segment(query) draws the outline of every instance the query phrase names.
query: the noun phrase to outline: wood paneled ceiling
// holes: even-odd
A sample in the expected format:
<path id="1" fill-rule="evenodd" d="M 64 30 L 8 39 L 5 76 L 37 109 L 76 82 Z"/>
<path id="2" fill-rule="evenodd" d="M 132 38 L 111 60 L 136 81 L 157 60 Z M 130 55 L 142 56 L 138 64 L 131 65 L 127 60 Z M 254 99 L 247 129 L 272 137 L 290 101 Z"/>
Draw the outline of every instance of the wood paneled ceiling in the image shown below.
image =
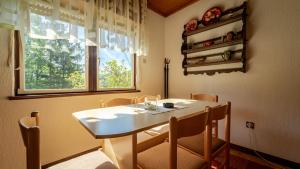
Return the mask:
<path id="1" fill-rule="evenodd" d="M 148 0 L 148 8 L 166 17 L 185 7 L 199 0 Z"/>

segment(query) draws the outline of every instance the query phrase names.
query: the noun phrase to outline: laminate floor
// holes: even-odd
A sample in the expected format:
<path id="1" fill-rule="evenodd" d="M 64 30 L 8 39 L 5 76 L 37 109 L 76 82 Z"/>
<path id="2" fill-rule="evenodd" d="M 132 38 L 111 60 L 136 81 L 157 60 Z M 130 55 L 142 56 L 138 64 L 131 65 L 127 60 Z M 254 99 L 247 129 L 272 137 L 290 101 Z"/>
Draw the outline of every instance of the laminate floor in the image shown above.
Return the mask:
<path id="1" fill-rule="evenodd" d="M 270 164 L 267 162 L 255 156 L 254 156 L 240 152 L 236 150 L 231 150 L 230 157 L 230 169 L 284 169 L 282 168 L 286 169 L 288 167 L 283 167 L 279 165 L 275 164 Z M 219 167 L 223 160 L 224 162 L 224 154 L 220 154 L 213 162 L 212 165 L 212 169 L 219 169 Z"/>

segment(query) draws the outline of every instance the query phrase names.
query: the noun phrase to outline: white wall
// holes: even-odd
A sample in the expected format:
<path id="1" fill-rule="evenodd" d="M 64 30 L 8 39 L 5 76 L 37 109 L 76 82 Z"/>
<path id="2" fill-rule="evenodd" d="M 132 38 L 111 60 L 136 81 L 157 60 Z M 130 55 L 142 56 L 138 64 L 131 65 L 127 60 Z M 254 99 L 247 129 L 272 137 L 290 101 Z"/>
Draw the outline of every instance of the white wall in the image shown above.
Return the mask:
<path id="1" fill-rule="evenodd" d="M 243 2 L 239 0 L 224 1 L 220 0 L 202 0 L 166 18 L 165 25 L 165 56 L 171 57 L 170 72 L 170 93 L 171 97 L 189 97 L 189 93 L 207 93 L 220 95 L 219 96 L 221 102 L 228 101 L 232 101 L 232 116 L 231 139 L 233 143 L 250 148 L 256 148 L 249 141 L 249 132 L 245 127 L 245 121 L 254 121 L 256 124 L 254 132 L 256 137 L 257 146 L 257 150 L 279 157 L 294 161 L 300 163 L 300 158 L 299 154 L 300 150 L 300 80 L 300 34 L 299 36 L 300 24 L 299 20 L 300 12 L 300 1 L 296 0 L 289 0 L 285 1 L 275 0 L 249 0 L 248 53 L 247 51 L 248 62 L 248 69 L 247 73 L 236 72 L 227 74 L 217 74 L 213 76 L 201 75 L 192 75 L 184 76 L 181 66 L 183 56 L 180 51 L 182 41 L 181 36 L 184 24 L 193 17 L 201 16 L 208 8 L 218 5 L 228 8 L 239 5 Z"/>
<path id="2" fill-rule="evenodd" d="M 25 168 L 25 151 L 17 124 L 19 118 L 26 115 L 33 110 L 39 110 L 41 114 L 41 158 L 43 164 L 80 152 L 98 145 L 97 141 L 71 117 L 71 112 L 98 107 L 98 100 L 103 99 L 109 99 L 115 97 L 129 97 L 145 93 L 154 94 L 158 93 L 162 94 L 163 87 L 163 62 L 164 56 L 171 57 L 170 72 L 170 97 L 188 97 L 191 92 L 218 94 L 221 102 L 228 100 L 232 101 L 232 128 L 231 139 L 233 143 L 247 147 L 254 148 L 250 143 L 248 131 L 245 127 L 245 120 L 256 122 L 255 132 L 258 150 L 270 154 L 291 160 L 300 163 L 300 131 L 299 127 L 300 121 L 300 80 L 299 76 L 300 70 L 300 38 L 297 32 L 300 28 L 299 18 L 300 14 L 300 1 L 296 0 L 279 1 L 263 0 L 259 1 L 249 0 L 250 10 L 249 22 L 248 63 L 249 70 L 245 73 L 217 74 L 213 76 L 201 75 L 195 75 L 183 76 L 181 65 L 183 57 L 180 53 L 181 41 L 181 34 L 183 30 L 183 25 L 192 17 L 202 15 L 205 10 L 215 5 L 222 5 L 228 7 L 239 5 L 242 1 L 236 0 L 228 1 L 214 0 L 216 1 L 202 0 L 166 18 L 160 16 L 150 11 L 148 23 L 150 42 L 150 52 L 148 57 L 140 59 L 140 71 L 141 75 L 140 86 L 142 93 L 84 96 L 28 100 L 10 101 L 5 98 L 11 95 L 12 85 L 11 68 L 6 66 L 8 46 L 8 31 L 0 28 L 0 169 L 20 169 Z"/>
<path id="3" fill-rule="evenodd" d="M 74 112 L 86 109 L 98 108 L 100 99 L 110 99 L 116 97 L 133 97 L 142 94 L 162 94 L 163 86 L 163 65 L 164 43 L 161 37 L 164 37 L 164 18 L 150 11 L 148 21 L 150 48 L 149 56 L 140 58 L 140 82 L 141 93 L 103 95 L 83 96 L 56 98 L 11 101 L 6 98 L 11 95 L 13 81 L 11 67 L 7 67 L 8 49 L 8 40 L 9 38 L 8 31 L 4 29 L 0 29 L 0 169 L 20 169 L 25 168 L 25 149 L 22 142 L 17 122 L 19 118 L 28 115 L 30 111 L 37 110 L 41 112 L 41 162 L 44 164 L 81 152 L 99 145 L 99 141 L 96 140 L 70 115 Z M 154 75 L 156 80 L 152 80 Z"/>

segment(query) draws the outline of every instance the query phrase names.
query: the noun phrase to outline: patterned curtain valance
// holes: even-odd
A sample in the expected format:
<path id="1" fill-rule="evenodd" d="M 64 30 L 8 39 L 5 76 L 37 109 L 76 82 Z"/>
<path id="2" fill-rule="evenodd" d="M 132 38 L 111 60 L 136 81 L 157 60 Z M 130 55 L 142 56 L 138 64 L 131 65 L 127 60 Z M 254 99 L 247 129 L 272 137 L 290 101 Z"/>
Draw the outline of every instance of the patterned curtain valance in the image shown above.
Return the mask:
<path id="1" fill-rule="evenodd" d="M 145 26 L 145 20 L 147 9 L 147 0 L 12 0 L 8 1 L 4 0 L 0 0 L 0 24 L 10 25 L 27 33 L 33 38 L 37 38 L 56 39 L 60 38 L 72 39 L 70 38 L 81 39 L 82 28 L 86 28 L 84 32 L 87 45 L 97 45 L 101 48 L 114 48 L 119 50 L 126 51 L 140 55 L 147 55 L 147 44 Z"/>

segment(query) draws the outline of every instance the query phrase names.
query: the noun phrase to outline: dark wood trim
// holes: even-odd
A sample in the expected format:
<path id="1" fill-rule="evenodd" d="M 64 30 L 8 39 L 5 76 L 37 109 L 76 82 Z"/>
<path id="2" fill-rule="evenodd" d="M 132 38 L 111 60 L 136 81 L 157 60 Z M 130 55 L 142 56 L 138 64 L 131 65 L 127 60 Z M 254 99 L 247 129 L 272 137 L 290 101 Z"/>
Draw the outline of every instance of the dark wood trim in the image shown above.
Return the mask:
<path id="1" fill-rule="evenodd" d="M 8 97 L 9 100 L 15 100 L 32 99 L 49 98 L 63 97 L 80 96 L 93 95 L 110 94 L 128 93 L 141 92 L 140 90 L 132 89 L 128 89 L 126 90 L 112 90 L 102 91 L 88 92 L 90 91 L 82 92 L 70 92 L 58 93 L 54 93 L 44 94 L 46 93 L 38 94 L 25 94 L 13 96 Z"/>
<path id="2" fill-rule="evenodd" d="M 262 152 L 256 151 L 258 153 L 264 158 L 269 161 L 277 164 L 291 168 L 300 168 L 300 163 L 298 163 L 288 160 L 282 158 L 267 154 Z M 230 148 L 237 150 L 241 152 L 255 156 L 257 156 L 254 150 L 241 146 L 231 143 L 230 146 Z"/>
<path id="3" fill-rule="evenodd" d="M 14 33 L 14 52 L 15 50 L 14 55 L 15 55 L 14 58 L 14 75 L 15 79 L 14 86 L 14 90 L 15 96 L 18 92 L 19 87 L 20 89 L 20 51 L 19 53 L 20 49 L 20 39 L 21 37 L 20 32 L 19 30 L 15 30 Z"/>
<path id="4" fill-rule="evenodd" d="M 92 148 L 88 150 L 82 152 L 69 156 L 62 159 L 60 159 L 56 161 L 45 164 L 40 167 L 43 169 L 45 169 L 54 165 L 64 162 L 69 160 L 80 156 L 97 150 L 102 147 L 98 146 L 93 148 Z"/>
<path id="5" fill-rule="evenodd" d="M 247 2 L 244 2 L 243 5 L 245 8 L 242 15 L 243 15 L 243 20 L 242 18 L 243 24 L 242 32 L 243 42 L 243 50 L 242 54 L 243 66 L 243 71 L 246 72 L 246 59 L 247 43 L 247 25 L 246 27 L 247 23 Z"/>
<path id="6" fill-rule="evenodd" d="M 97 91 L 97 46 L 88 46 L 88 55 L 89 53 L 88 59 L 89 63 L 88 68 L 89 68 L 88 75 L 88 88 L 90 92 Z"/>
<path id="7" fill-rule="evenodd" d="M 186 59 L 187 61 L 188 56 L 187 58 L 187 53 L 183 53 L 184 57 L 184 60 L 182 64 L 184 70 L 184 74 L 185 76 L 188 75 L 187 71 L 187 67 L 184 67 L 185 64 L 187 64 Z M 187 36 L 183 36 L 184 43 L 187 44 Z"/>

